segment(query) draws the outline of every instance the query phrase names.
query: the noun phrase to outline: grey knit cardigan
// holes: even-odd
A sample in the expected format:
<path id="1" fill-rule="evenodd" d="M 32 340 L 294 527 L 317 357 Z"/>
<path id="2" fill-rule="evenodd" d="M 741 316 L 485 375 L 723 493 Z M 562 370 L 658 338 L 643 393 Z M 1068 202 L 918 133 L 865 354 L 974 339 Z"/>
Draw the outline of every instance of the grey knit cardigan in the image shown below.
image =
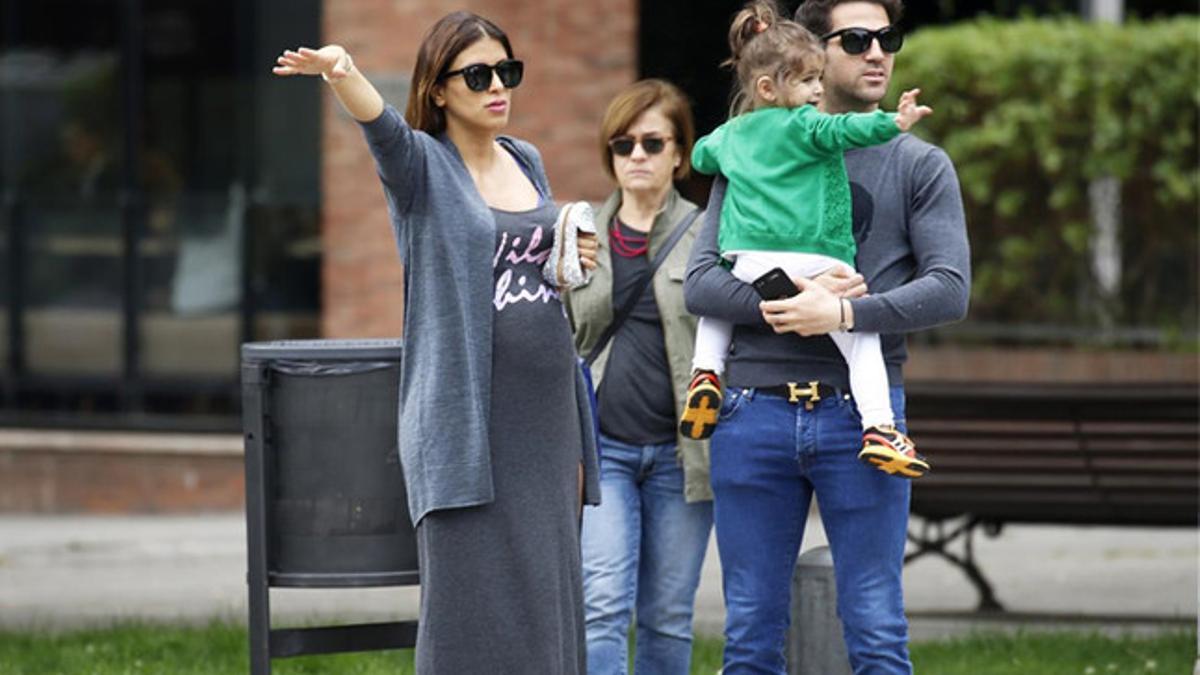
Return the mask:
<path id="1" fill-rule="evenodd" d="M 492 212 L 481 197 L 456 147 L 445 134 L 434 136 L 412 128 L 390 104 L 378 118 L 361 125 L 381 178 L 404 273 L 404 316 L 405 338 L 401 369 L 398 442 L 413 524 L 431 511 L 487 504 L 494 499 L 488 429 L 492 370 L 493 267 L 496 227 Z M 581 431 L 586 503 L 599 504 L 598 462 L 591 414 L 582 373 L 576 367 L 574 376 Z M 546 200 L 552 197 L 540 156 L 534 145 L 504 135 L 497 140 L 513 154 Z"/>

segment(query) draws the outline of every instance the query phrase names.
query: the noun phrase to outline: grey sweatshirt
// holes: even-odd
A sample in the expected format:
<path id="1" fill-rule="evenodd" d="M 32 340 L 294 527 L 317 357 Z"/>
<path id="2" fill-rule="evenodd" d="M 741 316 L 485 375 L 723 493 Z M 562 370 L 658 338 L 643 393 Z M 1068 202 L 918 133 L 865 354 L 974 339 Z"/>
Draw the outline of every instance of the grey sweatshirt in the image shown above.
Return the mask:
<path id="1" fill-rule="evenodd" d="M 399 445 L 412 519 L 415 525 L 429 511 L 490 503 L 494 498 L 488 436 L 492 367 L 493 267 L 496 227 L 491 210 L 481 197 L 455 145 L 443 134 L 436 137 L 411 128 L 390 104 L 376 120 L 361 124 L 384 188 L 404 274 L 404 312 L 405 342 L 401 366 Z M 585 475 L 585 502 L 599 503 L 598 464 L 589 405 L 581 371 L 576 369 L 576 400 L 584 433 L 581 459 Z M 529 143 L 502 136 L 498 140 L 521 164 L 542 195 L 551 196 L 539 152 Z"/>
<path id="2" fill-rule="evenodd" d="M 970 256 L 960 189 L 953 165 L 944 151 L 907 133 L 885 144 L 845 152 L 845 160 L 852 191 L 854 232 L 858 247 L 856 267 L 867 279 L 869 296 L 852 300 L 855 331 L 880 333 L 890 384 L 902 385 L 902 366 L 907 357 L 904 334 L 963 319 L 967 311 L 970 283 Z M 719 216 L 727 182 L 720 176 L 713 186 L 705 218 L 690 260 L 684 292 L 688 310 L 698 315 L 716 317 L 736 324 L 724 383 L 731 387 L 755 387 L 816 380 L 847 389 L 849 385 L 846 363 L 827 335 L 804 338 L 792 333 L 777 336 L 763 320 L 758 296 L 750 285 L 736 279 L 721 263 L 717 247 Z"/>

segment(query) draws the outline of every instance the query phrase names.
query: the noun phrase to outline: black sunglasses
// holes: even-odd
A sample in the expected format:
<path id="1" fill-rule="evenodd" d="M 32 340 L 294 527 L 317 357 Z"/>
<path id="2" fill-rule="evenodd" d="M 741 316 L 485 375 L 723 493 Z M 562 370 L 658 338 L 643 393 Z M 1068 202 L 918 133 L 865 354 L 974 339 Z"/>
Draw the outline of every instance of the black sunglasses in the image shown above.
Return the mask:
<path id="1" fill-rule="evenodd" d="M 637 145 L 641 145 L 645 153 L 649 155 L 655 155 L 661 153 L 665 148 L 666 142 L 673 139 L 668 136 L 645 136 L 638 138 L 630 136 L 619 136 L 610 140 L 608 144 L 613 154 L 624 157 L 631 155 Z"/>
<path id="2" fill-rule="evenodd" d="M 828 33 L 820 38 L 826 42 L 835 37 L 841 37 L 841 47 L 847 54 L 854 55 L 863 53 L 870 49 L 872 41 L 877 39 L 882 50 L 887 53 L 896 53 L 902 48 L 904 37 L 902 32 L 899 28 L 892 26 L 886 26 L 878 30 L 872 31 L 864 28 L 856 27 L 846 28 Z"/>
<path id="3" fill-rule="evenodd" d="M 486 91 L 491 85 L 494 73 L 498 76 L 504 87 L 511 89 L 516 87 L 521 83 L 523 76 L 523 62 L 515 59 L 505 59 L 493 65 L 489 65 L 480 63 L 472 64 L 460 69 L 444 73 L 437 80 L 442 81 L 457 75 L 462 75 L 467 86 L 471 91 L 478 92 Z"/>

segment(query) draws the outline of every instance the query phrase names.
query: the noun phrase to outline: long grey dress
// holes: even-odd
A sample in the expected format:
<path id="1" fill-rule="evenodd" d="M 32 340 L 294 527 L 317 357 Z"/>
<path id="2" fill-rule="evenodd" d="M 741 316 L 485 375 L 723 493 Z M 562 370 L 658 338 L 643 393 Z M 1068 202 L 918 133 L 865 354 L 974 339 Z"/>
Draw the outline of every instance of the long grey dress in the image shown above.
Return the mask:
<path id="1" fill-rule="evenodd" d="M 569 326 L 556 291 L 543 281 L 540 270 L 552 243 L 556 207 L 549 201 L 533 210 L 517 213 L 493 210 L 497 225 L 495 269 L 491 415 L 489 435 L 496 500 L 484 506 L 431 512 L 423 519 L 416 533 L 421 540 L 422 610 L 417 667 L 419 675 L 585 674 L 586 664 L 578 526 L 577 474 L 581 443 L 574 389 L 575 353 Z"/>

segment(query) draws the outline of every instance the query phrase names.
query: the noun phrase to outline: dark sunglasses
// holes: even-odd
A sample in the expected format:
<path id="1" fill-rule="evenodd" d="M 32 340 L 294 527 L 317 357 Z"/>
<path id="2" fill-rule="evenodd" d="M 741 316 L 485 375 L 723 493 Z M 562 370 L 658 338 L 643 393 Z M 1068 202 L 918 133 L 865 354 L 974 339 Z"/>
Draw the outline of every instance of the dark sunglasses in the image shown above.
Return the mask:
<path id="1" fill-rule="evenodd" d="M 472 64 L 458 70 L 450 71 L 441 75 L 437 80 L 442 81 L 458 75 L 462 75 L 467 86 L 471 91 L 478 92 L 486 91 L 491 85 L 494 73 L 498 76 L 504 87 L 511 89 L 516 87 L 521 83 L 523 76 L 523 62 L 515 59 L 505 59 L 493 65 L 481 64 Z"/>
<path id="2" fill-rule="evenodd" d="M 638 138 L 630 136 L 619 136 L 610 140 L 608 144 L 613 154 L 623 157 L 631 155 L 637 145 L 641 145 L 645 153 L 649 155 L 655 155 L 661 153 L 665 148 L 666 142 L 673 139 L 668 136 L 645 136 Z"/>
<path id="3" fill-rule="evenodd" d="M 825 34 L 821 39 L 826 42 L 835 37 L 841 37 L 841 47 L 847 54 L 854 55 L 862 54 L 870 49 L 872 41 L 877 39 L 882 50 L 887 53 L 896 53 L 902 48 L 904 37 L 902 32 L 899 28 L 892 26 L 886 26 L 878 30 L 873 31 L 858 27 L 845 28 Z"/>

